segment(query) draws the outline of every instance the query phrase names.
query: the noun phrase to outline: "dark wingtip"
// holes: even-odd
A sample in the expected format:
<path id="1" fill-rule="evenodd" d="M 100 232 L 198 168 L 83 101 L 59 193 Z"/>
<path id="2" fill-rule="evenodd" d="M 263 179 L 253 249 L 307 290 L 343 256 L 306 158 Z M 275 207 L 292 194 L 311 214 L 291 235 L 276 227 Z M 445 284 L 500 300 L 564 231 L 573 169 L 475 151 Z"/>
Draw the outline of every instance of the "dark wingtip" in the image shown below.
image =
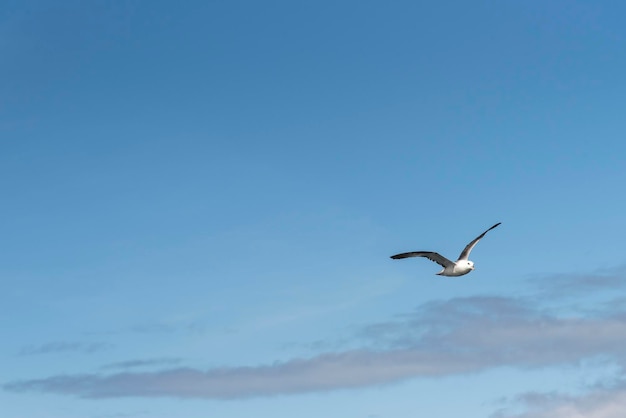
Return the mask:
<path id="1" fill-rule="evenodd" d="M 398 253 L 400 254 L 396 254 L 390 257 L 392 259 L 402 259 L 406 258 L 411 257 L 412 253 Z"/>

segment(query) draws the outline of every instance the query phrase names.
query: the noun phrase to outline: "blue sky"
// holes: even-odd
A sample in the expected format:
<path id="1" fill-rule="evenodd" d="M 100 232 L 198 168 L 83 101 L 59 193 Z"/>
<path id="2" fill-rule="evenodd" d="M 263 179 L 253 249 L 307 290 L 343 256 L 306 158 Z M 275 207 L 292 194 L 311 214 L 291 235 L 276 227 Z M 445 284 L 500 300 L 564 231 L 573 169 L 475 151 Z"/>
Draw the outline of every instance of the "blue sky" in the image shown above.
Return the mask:
<path id="1" fill-rule="evenodd" d="M 0 403 L 3 415 L 28 418 L 198 417 L 406 418 L 418 416 L 482 418 L 623 417 L 626 410 L 626 306 L 625 163 L 626 31 L 622 23 L 626 6 L 617 1 L 331 2 L 77 1 L 54 2 L 6 1 L 0 5 L 0 232 L 0 326 Z M 402 251 L 433 250 L 454 259 L 466 243 L 495 222 L 503 222 L 471 252 L 477 270 L 458 279 L 435 276 L 439 266 L 421 258 L 393 262 L 388 256 Z"/>

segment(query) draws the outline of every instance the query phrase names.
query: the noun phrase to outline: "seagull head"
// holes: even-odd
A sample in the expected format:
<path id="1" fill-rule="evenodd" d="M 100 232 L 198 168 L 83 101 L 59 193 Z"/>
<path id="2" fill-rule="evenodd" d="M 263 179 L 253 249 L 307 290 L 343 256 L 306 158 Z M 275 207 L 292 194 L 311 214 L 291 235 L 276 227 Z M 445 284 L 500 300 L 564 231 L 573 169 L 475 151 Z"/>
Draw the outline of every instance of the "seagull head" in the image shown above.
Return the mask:
<path id="1" fill-rule="evenodd" d="M 467 267 L 471 270 L 474 270 L 475 269 L 474 264 L 474 262 L 467 260 L 466 263 L 467 263 Z"/>

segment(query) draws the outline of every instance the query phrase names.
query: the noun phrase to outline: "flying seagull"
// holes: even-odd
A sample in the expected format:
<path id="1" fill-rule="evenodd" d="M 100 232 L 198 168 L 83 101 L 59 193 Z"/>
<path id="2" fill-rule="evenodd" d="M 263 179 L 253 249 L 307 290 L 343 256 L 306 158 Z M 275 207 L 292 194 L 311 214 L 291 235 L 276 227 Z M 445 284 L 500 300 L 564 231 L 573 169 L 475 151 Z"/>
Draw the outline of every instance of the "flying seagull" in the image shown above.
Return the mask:
<path id="1" fill-rule="evenodd" d="M 419 251 L 402 253 L 391 256 L 392 259 L 402 259 L 412 257 L 425 257 L 432 261 L 433 261 L 442 266 L 444 268 L 436 275 L 449 276 L 462 276 L 474 270 L 474 263 L 468 259 L 469 255 L 471 251 L 481 238 L 483 238 L 487 232 L 502 224 L 499 222 L 485 231 L 473 240 L 464 248 L 456 262 L 450 260 L 435 252 L 425 251 Z"/>

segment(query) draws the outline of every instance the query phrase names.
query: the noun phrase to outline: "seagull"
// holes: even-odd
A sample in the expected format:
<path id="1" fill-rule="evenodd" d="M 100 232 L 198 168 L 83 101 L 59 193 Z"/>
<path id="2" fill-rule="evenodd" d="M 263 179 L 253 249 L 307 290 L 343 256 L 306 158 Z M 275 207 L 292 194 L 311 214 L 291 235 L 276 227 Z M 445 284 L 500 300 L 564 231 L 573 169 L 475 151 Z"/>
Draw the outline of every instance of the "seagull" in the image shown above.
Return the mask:
<path id="1" fill-rule="evenodd" d="M 402 259 L 412 257 L 425 257 L 432 261 L 433 261 L 442 266 L 444 268 L 436 275 L 447 276 L 462 276 L 474 270 L 474 263 L 468 259 L 470 253 L 479 240 L 484 237 L 486 233 L 500 225 L 500 221 L 485 231 L 473 240 L 464 248 L 456 262 L 454 262 L 444 257 L 437 252 L 423 251 L 419 251 L 402 253 L 391 256 L 392 259 Z"/>

